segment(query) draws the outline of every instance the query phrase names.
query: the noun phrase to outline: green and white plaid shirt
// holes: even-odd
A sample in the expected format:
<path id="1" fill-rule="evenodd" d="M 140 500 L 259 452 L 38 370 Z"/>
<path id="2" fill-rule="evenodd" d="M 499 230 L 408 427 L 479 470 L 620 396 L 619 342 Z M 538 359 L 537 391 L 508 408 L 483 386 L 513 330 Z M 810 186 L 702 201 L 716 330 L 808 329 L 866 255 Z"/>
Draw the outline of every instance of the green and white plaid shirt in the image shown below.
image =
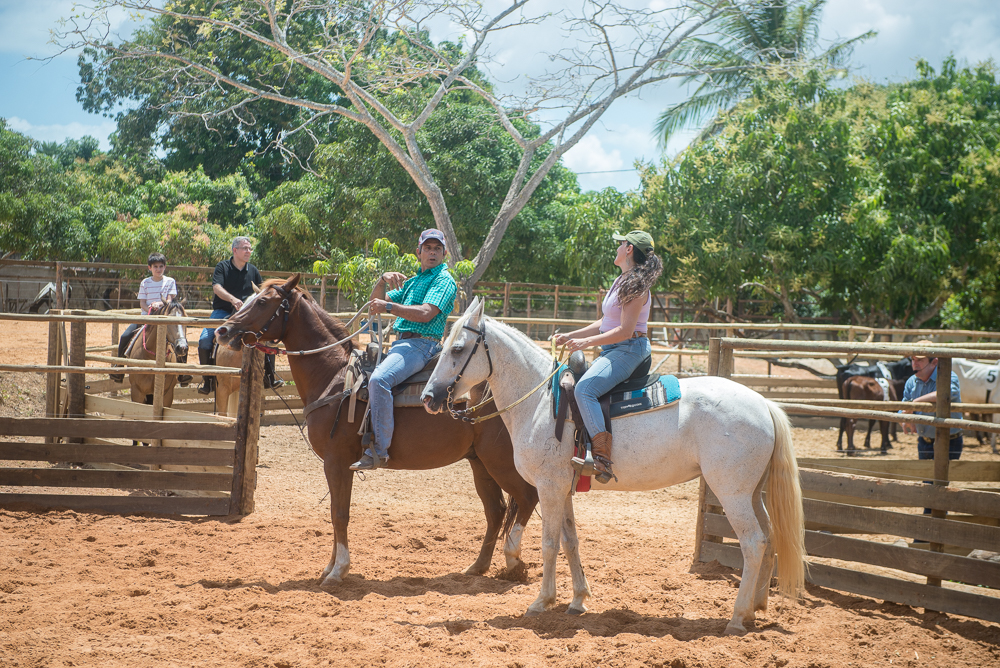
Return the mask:
<path id="1" fill-rule="evenodd" d="M 413 332 L 422 336 L 438 340 L 442 340 L 448 315 L 452 312 L 457 294 L 457 285 L 447 268 L 447 264 L 443 263 L 426 271 L 421 270 L 413 277 L 407 280 L 401 288 L 389 291 L 385 296 L 388 301 L 408 306 L 413 305 L 430 304 L 439 308 L 440 312 L 427 323 L 414 322 L 401 317 L 396 318 L 394 328 L 397 332 Z"/>

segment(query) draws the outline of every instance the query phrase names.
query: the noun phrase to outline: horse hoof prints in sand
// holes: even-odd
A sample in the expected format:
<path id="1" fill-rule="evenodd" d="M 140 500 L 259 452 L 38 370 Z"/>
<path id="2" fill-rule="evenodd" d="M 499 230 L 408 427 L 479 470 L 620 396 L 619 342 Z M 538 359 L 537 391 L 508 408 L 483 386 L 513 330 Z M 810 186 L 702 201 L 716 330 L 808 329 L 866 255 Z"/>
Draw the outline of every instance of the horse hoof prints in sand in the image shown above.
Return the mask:
<path id="1" fill-rule="evenodd" d="M 681 398 L 674 408 L 635 414 L 615 420 L 613 461 L 618 480 L 608 483 L 607 489 L 623 491 L 652 490 L 688 481 L 702 475 L 720 500 L 739 539 L 744 561 L 743 575 L 726 633 L 742 634 L 758 610 L 766 610 L 773 559 L 777 556 L 779 589 L 783 595 L 796 597 L 804 585 L 804 525 L 800 489 L 788 418 L 778 406 L 736 382 L 718 377 L 680 379 Z M 573 597 L 567 612 L 581 615 L 591 594 L 581 563 L 573 506 L 572 430 L 566 430 L 561 441 L 556 441 L 547 391 L 538 391 L 502 415 L 513 440 L 515 465 L 523 477 L 537 488 L 542 519 L 543 574 L 540 594 L 527 610 L 527 615 L 538 614 L 556 603 L 555 564 L 561 543 L 572 573 Z M 488 379 L 498 406 L 510 406 L 540 384 L 552 370 L 552 358 L 524 334 L 483 315 L 483 303 L 476 299 L 453 327 L 422 397 L 428 411 L 440 412 L 447 400 Z M 767 510 L 760 494 L 767 484 Z"/>
<path id="2" fill-rule="evenodd" d="M 321 574 L 324 586 L 342 581 L 350 567 L 347 531 L 354 474 L 348 467 L 362 455 L 363 447 L 357 424 L 348 422 L 349 402 L 344 394 L 344 378 L 351 352 L 356 348 L 345 325 L 325 312 L 303 289 L 297 287 L 299 274 L 286 281 L 270 280 L 215 332 L 219 344 L 237 348 L 260 341 L 283 341 L 296 388 L 306 408 L 309 445 L 322 460 L 331 498 L 331 516 L 335 537 L 331 560 Z M 422 470 L 443 467 L 464 458 L 471 463 L 477 491 L 483 503 L 487 519 L 487 527 L 479 556 L 465 573 L 481 575 L 489 570 L 498 536 L 505 534 L 504 551 L 508 571 L 524 569 L 520 556 L 522 531 L 537 503 L 536 491 L 516 472 L 510 438 L 502 422 L 494 420 L 476 426 L 441 415 L 429 415 L 421 406 L 395 409 L 396 428 L 389 450 L 389 469 Z M 503 491 L 510 495 L 510 504 L 504 502 Z M 329 347 L 319 353 L 297 354 Z"/>

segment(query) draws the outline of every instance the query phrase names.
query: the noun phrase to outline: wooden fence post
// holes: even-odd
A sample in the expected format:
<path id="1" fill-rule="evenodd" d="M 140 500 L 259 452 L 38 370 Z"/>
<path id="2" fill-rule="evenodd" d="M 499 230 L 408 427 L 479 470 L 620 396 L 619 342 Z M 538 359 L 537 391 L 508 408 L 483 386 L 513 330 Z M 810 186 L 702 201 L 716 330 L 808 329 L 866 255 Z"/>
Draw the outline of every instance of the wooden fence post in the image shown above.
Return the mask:
<path id="1" fill-rule="evenodd" d="M 165 374 L 156 374 L 154 378 L 153 405 L 153 419 L 159 420 L 163 418 Z M 162 368 L 166 366 L 166 354 L 167 342 L 166 325 L 156 325 L 156 366 Z M 157 447 L 162 446 L 162 440 L 155 438 L 151 445 Z"/>
<path id="2" fill-rule="evenodd" d="M 67 393 L 68 397 L 67 408 L 68 417 L 77 418 L 85 417 L 85 375 L 76 373 L 67 374 Z M 86 366 L 85 358 L 86 354 L 86 322 L 72 322 L 71 326 L 69 351 L 70 365 L 82 367 Z M 83 443 L 83 438 L 69 438 L 66 442 L 75 443 Z"/>
<path id="3" fill-rule="evenodd" d="M 721 343 L 719 338 L 715 337 L 711 337 L 709 341 L 708 366 L 707 375 L 719 375 L 720 357 Z"/>
<path id="4" fill-rule="evenodd" d="M 951 413 L 951 398 L 950 393 L 951 385 L 952 359 L 948 357 L 938 357 L 938 363 L 936 385 L 936 418 L 949 418 Z M 934 447 L 934 485 L 943 486 L 948 486 L 949 473 L 950 427 L 936 427 Z M 931 517 L 938 518 L 945 518 L 947 514 L 946 510 L 931 509 Z M 941 578 L 927 577 L 927 584 L 931 586 L 941 586 Z M 933 552 L 943 552 L 943 545 L 939 543 L 930 543 L 929 550 Z"/>
<path id="5" fill-rule="evenodd" d="M 258 460 L 258 444 L 262 391 L 264 354 L 258 350 L 246 348 L 244 350 L 236 428 L 236 436 L 233 477 L 230 502 L 230 515 L 246 515 L 254 512 L 254 494 L 257 482 L 256 471 Z"/>
<path id="6" fill-rule="evenodd" d="M 731 378 L 734 372 L 734 350 L 730 347 L 722 347 L 720 344 L 718 376 L 727 378 Z"/>
<path id="7" fill-rule="evenodd" d="M 319 302 L 322 310 L 326 311 L 326 276 L 322 276 L 320 284 L 320 297 Z"/>
<path id="8" fill-rule="evenodd" d="M 506 282 L 504 287 L 503 310 L 503 317 L 509 317 L 509 310 L 510 292 L 511 284 L 508 282 Z"/>
<path id="9" fill-rule="evenodd" d="M 50 418 L 58 417 L 59 399 L 62 373 L 50 372 L 46 374 L 46 412 L 45 417 Z M 53 321 L 48 324 L 48 348 L 47 365 L 52 366 L 58 366 L 61 356 L 60 347 L 59 324 Z M 45 436 L 45 443 L 57 443 L 59 437 Z"/>

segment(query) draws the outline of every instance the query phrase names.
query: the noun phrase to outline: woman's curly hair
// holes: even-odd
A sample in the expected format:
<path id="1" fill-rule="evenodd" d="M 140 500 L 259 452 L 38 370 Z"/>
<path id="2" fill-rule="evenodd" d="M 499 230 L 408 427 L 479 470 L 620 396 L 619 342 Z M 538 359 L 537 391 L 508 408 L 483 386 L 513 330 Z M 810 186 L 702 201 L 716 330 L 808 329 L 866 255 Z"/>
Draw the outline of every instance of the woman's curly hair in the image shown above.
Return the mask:
<path id="1" fill-rule="evenodd" d="M 635 266 L 623 274 L 618 283 L 617 294 L 619 307 L 645 294 L 656 282 L 664 269 L 661 259 L 654 253 L 645 254 L 638 248 L 633 245 L 633 258 L 635 262 Z"/>

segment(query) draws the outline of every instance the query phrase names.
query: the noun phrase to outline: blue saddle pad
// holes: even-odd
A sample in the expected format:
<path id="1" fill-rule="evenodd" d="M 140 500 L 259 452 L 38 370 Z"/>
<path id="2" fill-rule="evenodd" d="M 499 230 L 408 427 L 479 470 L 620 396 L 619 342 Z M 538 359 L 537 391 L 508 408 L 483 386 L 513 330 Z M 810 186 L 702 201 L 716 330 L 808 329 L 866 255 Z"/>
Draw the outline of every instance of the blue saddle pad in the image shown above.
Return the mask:
<path id="1" fill-rule="evenodd" d="M 636 413 L 674 404 L 681 398 L 681 394 L 678 379 L 671 375 L 662 375 L 641 389 L 617 393 L 612 392 L 610 407 L 610 417 L 614 418 L 629 414 Z"/>
<path id="2" fill-rule="evenodd" d="M 625 392 L 612 392 L 610 410 L 610 414 L 612 418 L 671 405 L 680 400 L 681 393 L 678 379 L 672 375 L 661 375 L 642 388 Z M 551 384 L 553 416 L 558 415 L 558 409 L 561 398 L 561 388 L 558 381 L 567 366 L 563 365 L 553 377 Z"/>

